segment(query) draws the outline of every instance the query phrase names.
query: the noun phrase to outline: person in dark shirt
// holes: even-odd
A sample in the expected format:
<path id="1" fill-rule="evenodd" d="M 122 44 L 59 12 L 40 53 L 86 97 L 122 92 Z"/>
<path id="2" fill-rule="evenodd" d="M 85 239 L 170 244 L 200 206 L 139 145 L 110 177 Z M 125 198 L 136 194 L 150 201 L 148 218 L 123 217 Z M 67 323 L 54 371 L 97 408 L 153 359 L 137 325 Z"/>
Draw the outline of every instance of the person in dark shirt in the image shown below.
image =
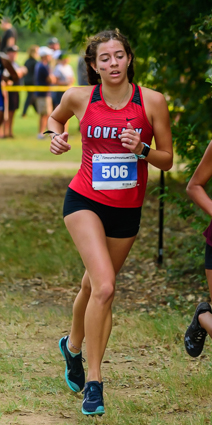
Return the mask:
<path id="1" fill-rule="evenodd" d="M 4 137 L 14 138 L 13 129 L 14 118 L 15 112 L 19 107 L 19 92 L 17 91 L 12 91 L 8 93 L 8 105 L 9 109 L 8 120 L 4 120 L 4 133 L 5 131 Z M 7 47 L 6 51 L 9 59 L 18 76 L 18 80 L 17 80 L 12 84 L 15 85 L 22 85 L 22 79 L 26 74 L 28 69 L 24 66 L 20 66 L 16 60 L 19 49 L 17 45 L 13 46 Z M 4 71 L 3 75 L 8 76 L 8 72 Z"/>
<path id="2" fill-rule="evenodd" d="M 1 22 L 1 28 L 3 29 L 4 33 L 2 37 L 1 43 L 0 50 L 6 52 L 7 47 L 10 47 L 16 44 L 17 40 L 17 32 L 15 28 L 12 25 L 9 19 L 4 17 Z"/>
<path id="3" fill-rule="evenodd" d="M 17 32 L 15 28 L 12 25 L 9 18 L 3 17 L 2 18 L 0 22 L 0 26 L 3 31 L 3 34 L 0 41 L 0 51 L 5 53 L 8 47 L 10 47 L 16 45 L 17 39 Z M 4 97 L 2 100 L 1 98 L 3 107 L 8 104 L 9 100 L 8 92 L 4 91 Z M 1 135 L 0 137 L 4 137 L 2 130 L 0 133 Z M 2 112 L 4 113 L 2 114 L 6 116 L 6 112 Z M 1 117 L 2 122 L 3 121 L 3 117 Z"/>
<path id="4" fill-rule="evenodd" d="M 9 79 L 13 81 L 17 81 L 18 79 L 18 75 L 9 58 L 5 53 L 1 52 L 0 53 L 0 126 L 2 125 L 4 118 L 4 96 L 2 92 L 1 83 L 2 81 L 6 81 L 7 83 L 8 79 Z M 5 69 L 8 71 L 8 77 L 4 76 L 3 73 Z M 0 137 L 2 138 L 3 136 L 2 131 Z"/>
<path id="5" fill-rule="evenodd" d="M 38 61 L 35 67 L 34 77 L 35 85 L 40 86 L 48 86 L 51 84 L 55 84 L 57 80 L 55 76 L 51 73 L 50 64 L 52 59 L 52 55 L 53 51 L 46 46 L 40 47 L 38 52 L 40 57 L 40 61 Z M 53 109 L 52 99 L 50 91 L 36 91 L 36 102 L 38 114 L 40 115 L 39 126 L 39 132 L 37 136 L 38 139 L 42 139 L 45 137 L 43 134 L 47 126 L 47 120 Z"/>
<path id="6" fill-rule="evenodd" d="M 35 45 L 32 45 L 28 50 L 29 57 L 28 58 L 24 64 L 28 71 L 28 72 L 24 78 L 24 84 L 28 86 L 30 86 L 34 85 L 34 72 L 38 57 L 38 52 L 39 46 Z M 27 94 L 24 106 L 23 108 L 22 117 L 25 117 L 26 115 L 27 110 L 30 105 L 32 105 L 35 111 L 37 112 L 36 101 L 36 97 L 34 92 L 30 91 Z"/>

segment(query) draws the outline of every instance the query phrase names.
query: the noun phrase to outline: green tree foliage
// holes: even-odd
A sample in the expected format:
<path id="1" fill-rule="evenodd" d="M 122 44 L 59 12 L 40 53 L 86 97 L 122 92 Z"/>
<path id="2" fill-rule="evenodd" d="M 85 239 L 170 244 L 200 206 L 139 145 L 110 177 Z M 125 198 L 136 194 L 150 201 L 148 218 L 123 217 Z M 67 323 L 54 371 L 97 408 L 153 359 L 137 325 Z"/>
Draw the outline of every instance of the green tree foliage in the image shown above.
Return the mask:
<path id="1" fill-rule="evenodd" d="M 70 44 L 72 40 L 70 31 L 66 30 L 60 20 L 59 21 L 58 13 L 55 13 L 52 17 L 45 22 L 40 31 L 34 30 L 30 30 L 27 26 L 27 24 L 24 20 L 19 23 L 16 21 L 14 25 L 16 29 L 18 34 L 18 38 L 17 42 L 21 51 L 27 51 L 32 44 L 36 44 L 40 46 L 47 44 L 49 39 L 54 36 L 58 38 L 60 42 L 60 45 L 63 50 L 70 50 Z M 77 51 L 75 48 L 71 48 L 71 52 L 75 53 L 79 51 L 79 47 L 77 45 Z M 2 35 L 4 30 L 0 29 L 0 38 Z"/>
<path id="2" fill-rule="evenodd" d="M 172 118 L 180 119 L 180 125 L 175 128 L 174 134 L 178 153 L 187 159 L 187 149 L 190 144 L 191 138 L 189 139 L 190 132 L 197 137 L 199 143 L 206 145 L 211 128 L 211 101 L 210 86 L 205 83 L 211 60 L 209 56 L 208 43 L 212 41 L 211 32 L 211 17 L 212 5 L 211 0 L 186 0 L 150 0 L 146 1 L 136 0 L 108 0 L 100 4 L 95 0 L 30 0 L 1 0 L 0 7 L 0 14 L 6 13 L 16 22 L 26 22 L 30 29 L 41 31 L 46 22 L 56 14 L 63 25 L 71 34 L 71 43 L 74 47 L 88 36 L 102 29 L 118 27 L 123 33 L 127 35 L 134 49 L 136 57 L 136 80 L 165 94 L 172 109 Z M 185 136 L 187 130 L 187 143 L 181 143 L 181 132 L 182 124 L 184 128 L 183 132 Z"/>
<path id="3" fill-rule="evenodd" d="M 96 0 L 19 0 L 15 1 L 1 0 L 0 5 L 0 14 L 7 12 L 14 22 L 25 21 L 31 29 L 40 31 L 48 19 L 56 14 L 66 30 L 70 32 L 72 47 L 82 42 L 88 36 L 106 28 L 118 28 L 128 37 L 135 52 L 136 62 L 136 81 L 164 93 L 169 104 L 173 126 L 173 136 L 177 152 L 184 162 L 188 164 L 187 170 L 189 178 L 201 158 L 211 136 L 211 88 L 210 84 L 212 71 L 212 54 L 209 54 L 210 43 L 212 39 L 211 31 L 212 27 L 212 0 L 146 0 L 107 0 L 100 3 Z"/>

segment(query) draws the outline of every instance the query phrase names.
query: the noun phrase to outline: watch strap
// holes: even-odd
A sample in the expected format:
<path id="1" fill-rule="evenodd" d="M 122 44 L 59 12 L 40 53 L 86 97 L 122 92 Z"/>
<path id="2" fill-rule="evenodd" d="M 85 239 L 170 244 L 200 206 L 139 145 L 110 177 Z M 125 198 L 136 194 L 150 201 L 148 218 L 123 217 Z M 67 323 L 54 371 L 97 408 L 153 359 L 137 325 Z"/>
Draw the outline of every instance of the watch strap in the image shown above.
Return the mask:
<path id="1" fill-rule="evenodd" d="M 139 159 L 143 159 L 147 157 L 149 153 L 150 149 L 150 146 L 148 144 L 144 143 L 143 144 L 144 146 L 142 151 L 140 155 L 135 154 L 136 158 Z"/>

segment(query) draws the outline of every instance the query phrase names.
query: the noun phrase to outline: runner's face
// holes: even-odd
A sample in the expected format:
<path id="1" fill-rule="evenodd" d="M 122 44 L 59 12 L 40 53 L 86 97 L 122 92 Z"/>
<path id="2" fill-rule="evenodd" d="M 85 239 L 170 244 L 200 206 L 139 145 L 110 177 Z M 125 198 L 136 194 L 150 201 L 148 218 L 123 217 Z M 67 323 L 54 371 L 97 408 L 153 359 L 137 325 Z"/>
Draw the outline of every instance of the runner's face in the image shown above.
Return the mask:
<path id="1" fill-rule="evenodd" d="M 102 80 L 106 79 L 111 82 L 119 82 L 125 78 L 126 78 L 128 65 L 129 65 L 131 60 L 131 56 L 128 57 L 125 50 L 123 45 L 117 40 L 112 39 L 107 42 L 99 44 L 97 49 L 96 62 L 96 68 L 100 74 Z"/>

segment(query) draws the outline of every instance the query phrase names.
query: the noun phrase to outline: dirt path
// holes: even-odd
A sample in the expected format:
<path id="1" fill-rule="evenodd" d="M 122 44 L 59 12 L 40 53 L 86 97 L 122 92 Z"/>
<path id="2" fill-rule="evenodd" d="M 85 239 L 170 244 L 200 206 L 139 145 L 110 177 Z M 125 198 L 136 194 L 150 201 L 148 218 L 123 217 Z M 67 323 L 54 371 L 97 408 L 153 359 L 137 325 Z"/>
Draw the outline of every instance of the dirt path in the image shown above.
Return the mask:
<path id="1" fill-rule="evenodd" d="M 80 166 L 80 162 L 73 162 L 67 161 L 69 162 L 46 161 L 18 160 L 0 160 L 0 171 L 11 170 L 32 170 L 59 170 L 63 169 L 68 170 L 74 169 L 77 170 Z M 175 171 L 180 171 L 184 169 L 185 168 L 185 164 L 174 164 L 171 170 L 172 172 Z M 152 167 L 149 163 L 149 170 L 154 170 L 159 172 L 159 170 L 153 166 Z"/>
<path id="2" fill-rule="evenodd" d="M 40 169 L 49 170 L 70 169 L 78 169 L 80 165 L 80 163 L 76 162 L 69 162 L 37 161 L 33 161 L 29 160 L 23 161 L 22 159 L 21 161 L 15 160 L 17 161 L 9 160 L 1 160 L 0 163 L 0 171 L 7 170 L 36 170 Z"/>

